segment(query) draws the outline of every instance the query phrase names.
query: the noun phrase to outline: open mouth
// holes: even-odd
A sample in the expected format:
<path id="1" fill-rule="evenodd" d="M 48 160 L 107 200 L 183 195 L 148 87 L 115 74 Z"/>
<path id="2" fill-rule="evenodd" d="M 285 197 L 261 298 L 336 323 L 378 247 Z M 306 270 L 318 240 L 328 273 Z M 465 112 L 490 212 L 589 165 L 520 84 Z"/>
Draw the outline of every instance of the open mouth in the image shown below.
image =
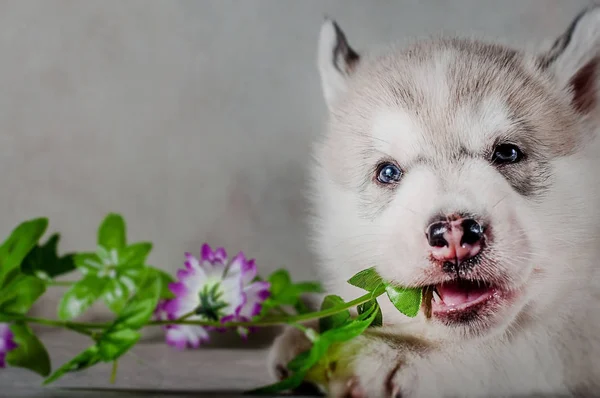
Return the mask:
<path id="1" fill-rule="evenodd" d="M 468 321 L 482 314 L 492 303 L 499 295 L 499 290 L 491 284 L 483 281 L 472 280 L 456 279 L 457 280 L 448 281 L 429 287 L 432 289 L 431 308 L 431 314 L 437 318 L 441 318 L 447 321 L 458 322 L 463 322 Z"/>

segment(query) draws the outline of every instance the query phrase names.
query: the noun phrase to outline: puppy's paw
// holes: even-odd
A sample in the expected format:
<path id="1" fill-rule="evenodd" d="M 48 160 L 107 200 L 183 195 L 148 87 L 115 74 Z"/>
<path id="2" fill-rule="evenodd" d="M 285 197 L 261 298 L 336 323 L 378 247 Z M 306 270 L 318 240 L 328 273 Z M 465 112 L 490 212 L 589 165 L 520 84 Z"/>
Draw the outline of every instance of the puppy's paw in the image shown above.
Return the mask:
<path id="1" fill-rule="evenodd" d="M 356 343 L 360 348 L 349 364 L 350 369 L 347 369 L 343 372 L 335 372 L 330 379 L 328 387 L 328 396 L 339 398 L 353 397 L 351 398 L 413 397 L 418 388 L 418 380 L 414 364 L 418 354 L 423 348 L 418 342 L 398 341 L 392 341 L 367 334 L 357 338 Z"/>
<path id="2" fill-rule="evenodd" d="M 325 384 L 312 389 L 326 392 L 327 396 L 335 398 L 350 398 L 413 397 L 417 389 L 417 374 L 413 365 L 415 358 L 427 348 L 416 340 L 397 340 L 378 331 L 369 331 L 356 338 L 349 344 L 342 344 L 337 353 L 338 359 L 335 366 L 330 366 Z M 302 331 L 295 328 L 289 327 L 279 336 L 275 340 L 268 356 L 268 365 L 271 376 L 276 380 L 281 380 L 289 377 L 288 363 L 299 354 L 310 349 L 311 343 Z"/>
<path id="3" fill-rule="evenodd" d="M 415 365 L 413 364 L 402 366 L 400 363 L 389 376 L 387 383 L 387 387 L 389 392 L 389 396 L 393 398 L 407 398 L 427 396 L 432 396 L 441 397 L 443 396 L 428 390 L 427 395 L 423 395 L 424 391 L 419 382 L 419 374 Z"/>
<path id="4" fill-rule="evenodd" d="M 289 371 L 286 366 L 291 360 L 299 354 L 310 349 L 312 345 L 310 341 L 301 330 L 291 327 L 286 327 L 282 333 L 275 339 L 270 349 L 267 359 L 269 374 L 276 380 L 283 380 L 289 376 Z"/>
<path id="5" fill-rule="evenodd" d="M 328 396 L 332 397 L 349 398 L 367 398 L 366 392 L 364 390 L 361 386 L 358 378 L 354 376 L 347 378 L 332 379 L 329 384 L 328 391 Z"/>
<path id="6" fill-rule="evenodd" d="M 392 391 L 392 387 L 389 383 L 389 381 L 397 371 L 397 368 L 401 362 L 401 353 L 382 341 L 375 341 L 361 336 L 357 338 L 356 344 L 361 347 L 359 353 L 354 353 L 354 357 L 349 364 L 349 369 L 333 373 L 329 382 L 328 389 L 328 395 L 337 398 L 344 398 L 348 397 L 357 398 L 368 398 L 391 397 Z"/>

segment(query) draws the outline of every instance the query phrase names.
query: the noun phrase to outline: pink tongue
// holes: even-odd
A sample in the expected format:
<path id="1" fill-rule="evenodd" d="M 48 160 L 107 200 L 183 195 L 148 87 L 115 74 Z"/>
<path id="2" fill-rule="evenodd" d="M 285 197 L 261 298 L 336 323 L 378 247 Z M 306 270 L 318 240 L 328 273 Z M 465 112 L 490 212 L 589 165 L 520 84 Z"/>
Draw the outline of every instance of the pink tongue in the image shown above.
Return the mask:
<path id="1" fill-rule="evenodd" d="M 436 286 L 437 290 L 444 304 L 448 306 L 455 306 L 471 302 L 477 300 L 490 289 L 486 287 L 479 287 L 473 284 L 461 284 L 452 282 L 450 283 L 446 283 Z"/>

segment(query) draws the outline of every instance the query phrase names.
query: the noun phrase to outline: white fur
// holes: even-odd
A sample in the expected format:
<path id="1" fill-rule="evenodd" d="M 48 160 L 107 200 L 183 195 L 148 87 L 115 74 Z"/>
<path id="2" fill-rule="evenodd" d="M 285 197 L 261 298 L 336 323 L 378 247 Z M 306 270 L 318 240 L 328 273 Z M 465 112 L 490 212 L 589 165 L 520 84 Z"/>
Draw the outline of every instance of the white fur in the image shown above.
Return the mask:
<path id="1" fill-rule="evenodd" d="M 373 134 L 376 138 L 374 144 L 375 148 L 383 153 L 395 152 L 401 160 L 408 160 L 412 154 L 414 154 L 422 143 L 418 141 L 419 134 L 415 134 L 420 128 L 411 117 L 410 114 L 400 109 L 393 110 L 383 110 L 374 116 L 373 125 Z"/>
<path id="2" fill-rule="evenodd" d="M 502 100 L 496 96 L 492 95 L 483 99 L 481 102 L 475 105 L 462 106 L 457 112 L 453 129 L 462 135 L 463 142 L 467 143 L 469 149 L 475 151 L 492 138 L 497 131 L 507 131 L 510 127 L 511 123 L 509 119 L 508 112 Z"/>
<path id="3" fill-rule="evenodd" d="M 346 88 L 346 77 L 332 65 L 332 54 L 337 42 L 334 24 L 332 20 L 327 19 L 323 24 L 321 28 L 318 45 L 317 64 L 321 78 L 323 93 L 327 106 L 331 107 L 335 103 L 336 99 L 344 93 Z"/>
<path id="4" fill-rule="evenodd" d="M 427 256 L 428 246 L 422 234 L 431 214 L 464 209 L 487 217 L 494 230 L 493 253 L 494 265 L 479 271 L 518 295 L 482 323 L 451 327 L 428 320 L 422 312 L 415 318 L 404 317 L 384 298 L 380 299 L 385 325 L 356 339 L 361 351 L 352 360 L 353 377 L 334 374 L 326 389 L 331 396 L 379 397 L 401 393 L 403 397 L 431 397 L 454 396 L 473 397 L 545 394 L 567 395 L 599 393 L 600 385 L 600 289 L 596 262 L 600 253 L 600 142 L 594 116 L 575 112 L 568 82 L 583 66 L 600 53 L 600 9 L 592 9 L 579 20 L 568 46 L 546 70 L 536 69 L 533 55 L 524 55 L 514 65 L 521 73 L 506 73 L 505 62 L 491 63 L 486 57 L 506 57 L 502 52 L 480 56 L 478 44 L 470 44 L 474 57 L 465 60 L 462 48 L 446 41 L 422 44 L 411 59 L 391 50 L 390 55 L 363 61 L 351 77 L 339 73 L 330 63 L 336 37 L 331 20 L 324 23 L 319 44 L 319 63 L 324 93 L 331 112 L 328 130 L 323 140 L 316 145 L 313 173 L 314 243 L 321 260 L 320 271 L 328 290 L 350 301 L 364 292 L 345 283 L 353 274 L 374 264 L 385 279 L 405 285 L 420 285 L 434 270 Z M 538 197 L 524 195 L 483 155 L 496 140 L 508 137 L 517 141 L 530 139 L 527 150 L 545 155 L 539 166 L 551 171 L 547 189 Z M 373 170 L 382 157 L 411 165 L 394 191 L 377 185 L 372 179 Z M 272 366 L 284 364 L 308 345 L 299 332 L 289 330 L 276 341 L 269 360 Z M 467 87 L 479 76 L 492 87 L 480 96 L 470 97 L 455 87 Z M 452 68 L 466 68 L 471 75 L 452 74 Z M 522 172 L 535 177 L 536 170 L 513 169 L 515 174 Z M 517 123 L 515 113 L 529 122 L 525 128 Z M 519 82 L 523 74 L 535 83 L 526 86 Z M 404 87 L 414 95 L 405 97 L 396 88 Z M 415 343 L 415 338 L 424 343 L 424 348 Z"/>

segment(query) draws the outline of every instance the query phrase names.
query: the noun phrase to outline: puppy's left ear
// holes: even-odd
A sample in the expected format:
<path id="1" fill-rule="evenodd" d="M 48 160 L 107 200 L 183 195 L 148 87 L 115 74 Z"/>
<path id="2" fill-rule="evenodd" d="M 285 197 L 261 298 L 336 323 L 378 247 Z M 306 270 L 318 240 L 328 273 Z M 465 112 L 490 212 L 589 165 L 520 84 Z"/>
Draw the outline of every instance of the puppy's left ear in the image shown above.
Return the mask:
<path id="1" fill-rule="evenodd" d="M 572 22 L 568 28 L 554 43 L 551 49 L 539 58 L 539 64 L 553 73 L 561 85 L 570 92 L 572 103 L 576 110 L 582 114 L 588 114 L 598 106 L 598 100 L 600 69 L 600 6 L 592 6 L 582 11 Z"/>
<path id="2" fill-rule="evenodd" d="M 354 70 L 360 59 L 359 55 L 349 44 L 346 36 L 337 23 L 333 20 L 326 18 L 321 28 L 318 46 L 318 67 L 320 74 L 323 93 L 327 106 L 331 109 L 333 105 L 346 90 L 347 80 Z"/>

